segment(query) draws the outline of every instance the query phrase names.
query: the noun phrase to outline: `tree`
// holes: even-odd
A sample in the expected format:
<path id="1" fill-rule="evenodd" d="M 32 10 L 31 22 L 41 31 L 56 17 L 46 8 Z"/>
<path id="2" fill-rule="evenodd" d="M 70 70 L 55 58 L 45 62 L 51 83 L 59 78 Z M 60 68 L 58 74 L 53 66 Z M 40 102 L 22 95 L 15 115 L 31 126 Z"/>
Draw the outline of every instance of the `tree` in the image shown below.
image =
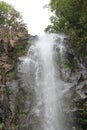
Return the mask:
<path id="1" fill-rule="evenodd" d="M 27 28 L 25 23 L 23 23 L 23 21 L 22 17 L 19 12 L 17 12 L 14 8 L 14 7 L 9 4 L 8 4 L 5 2 L 1 1 L 0 4 L 0 28 L 3 27 L 7 28 L 7 29 L 15 31 L 20 31 L 18 32 L 23 31 L 21 32 L 26 31 L 27 31 Z"/>
<path id="2" fill-rule="evenodd" d="M 26 24 L 24 23 L 22 17 L 19 12 L 16 11 L 13 6 L 10 5 L 5 2 L 1 1 L 0 2 L 0 54 L 4 52 L 3 51 L 7 54 L 8 54 L 8 52 L 12 50 L 14 47 L 15 49 L 16 43 L 17 45 L 20 40 L 24 40 L 26 37 L 27 35 L 28 37 L 28 32 Z"/>
<path id="3" fill-rule="evenodd" d="M 73 1 L 69 0 L 51 0 L 49 5 L 49 9 L 50 8 L 53 13 L 54 11 L 55 16 L 51 16 L 50 21 L 51 19 L 51 25 L 47 25 L 49 26 L 45 29 L 45 31 L 50 32 L 57 32 L 55 33 L 62 32 L 67 34 L 71 37 L 72 37 L 75 44 L 74 45 L 78 52 L 81 53 L 82 57 L 84 54 L 83 49 L 85 48 L 85 44 L 87 41 L 87 1 L 85 0 L 71 0 Z"/>

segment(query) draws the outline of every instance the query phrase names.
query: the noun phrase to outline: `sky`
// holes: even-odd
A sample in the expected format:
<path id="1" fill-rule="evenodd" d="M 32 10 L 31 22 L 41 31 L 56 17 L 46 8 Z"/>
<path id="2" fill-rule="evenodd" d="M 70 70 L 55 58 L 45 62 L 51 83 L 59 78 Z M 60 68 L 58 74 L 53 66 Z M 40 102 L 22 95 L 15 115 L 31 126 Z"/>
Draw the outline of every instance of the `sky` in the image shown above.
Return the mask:
<path id="1" fill-rule="evenodd" d="M 30 34 L 35 35 L 42 35 L 44 34 L 44 30 L 50 22 L 49 18 L 51 14 L 48 10 L 49 9 L 45 8 L 42 7 L 50 2 L 50 0 L 2 0 L 14 6 L 14 8 L 22 14 L 24 22 L 27 24 L 28 28 Z"/>

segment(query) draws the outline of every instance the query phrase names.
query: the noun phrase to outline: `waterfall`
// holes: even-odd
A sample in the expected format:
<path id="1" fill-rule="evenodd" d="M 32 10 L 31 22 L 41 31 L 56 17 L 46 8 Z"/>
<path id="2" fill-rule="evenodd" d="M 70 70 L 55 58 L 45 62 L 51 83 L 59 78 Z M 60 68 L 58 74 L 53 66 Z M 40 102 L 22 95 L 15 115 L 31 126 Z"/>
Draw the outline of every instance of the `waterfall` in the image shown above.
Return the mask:
<path id="1" fill-rule="evenodd" d="M 24 73 L 25 82 L 27 83 L 28 89 L 26 90 L 30 91 L 31 88 L 33 91 L 33 101 L 31 109 L 29 113 L 27 113 L 27 116 L 26 123 L 28 126 L 27 130 L 63 130 L 63 121 L 62 114 L 60 106 L 61 102 L 61 99 L 60 101 L 62 91 L 64 84 L 60 77 L 60 70 L 58 65 L 60 61 L 58 60 L 61 58 L 62 58 L 64 47 L 63 45 L 64 35 L 52 34 L 48 34 L 44 36 L 37 39 L 39 40 L 34 41 L 28 51 L 27 55 L 24 57 L 20 58 L 20 59 L 22 62 L 20 66 L 19 67 L 19 71 L 23 73 Z"/>

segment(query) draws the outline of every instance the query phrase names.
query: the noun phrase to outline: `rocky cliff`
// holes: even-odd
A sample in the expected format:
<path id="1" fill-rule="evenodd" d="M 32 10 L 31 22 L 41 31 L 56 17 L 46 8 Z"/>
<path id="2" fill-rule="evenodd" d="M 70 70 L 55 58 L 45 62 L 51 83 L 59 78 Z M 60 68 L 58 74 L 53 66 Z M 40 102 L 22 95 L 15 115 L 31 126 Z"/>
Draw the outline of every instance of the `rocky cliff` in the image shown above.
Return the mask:
<path id="1" fill-rule="evenodd" d="M 17 58 L 25 54 L 26 52 L 26 50 L 30 43 L 29 39 L 33 39 L 31 38 L 34 37 L 29 34 L 22 32 L 24 33 L 20 32 L 14 32 L 6 28 L 0 28 L 0 129 L 7 129 L 11 126 L 9 126 L 12 120 L 13 120 L 12 113 L 10 109 L 9 100 L 9 94 L 8 85 L 10 82 L 11 81 L 15 78 L 15 73 L 17 62 Z M 5 127 L 6 121 L 8 125 L 7 126 Z M 6 127 L 8 126 L 8 128 L 6 128 Z M 10 118 L 12 119 L 7 119 Z"/>
<path id="2" fill-rule="evenodd" d="M 69 42 L 66 38 L 65 40 L 66 52 L 65 51 L 64 61 L 60 66 L 60 67 L 62 66 L 61 72 L 61 76 L 63 80 L 64 80 L 66 84 L 65 83 L 65 88 L 67 87 L 66 91 L 63 94 L 63 99 L 62 97 L 63 103 L 61 106 L 63 108 L 63 112 L 65 116 L 66 129 L 79 130 L 87 130 L 87 70 L 85 62 L 82 63 L 80 59 L 77 55 L 74 50 L 70 44 L 70 40 Z"/>
<path id="3" fill-rule="evenodd" d="M 19 38 L 18 34 L 16 40 L 12 39 L 6 39 L 8 40 L 1 39 L 0 42 L 1 55 L 0 56 L 0 125 L 1 129 L 8 130 L 22 130 L 26 129 L 26 123 L 27 113 L 32 109 L 31 107 L 33 102 L 34 94 L 34 90 L 32 90 L 28 91 L 29 87 L 29 84 L 27 88 L 27 86 L 26 79 L 24 79 L 24 75 L 21 73 L 14 74 L 17 72 L 15 68 L 15 65 L 17 68 L 17 58 L 25 54 L 29 41 L 27 40 L 35 38 L 37 38 L 30 35 L 24 36 L 25 37 L 21 36 L 21 34 Z M 84 62 L 83 65 L 72 48 L 68 39 L 65 39 L 64 42 L 66 49 L 65 54 L 63 58 L 63 62 L 57 65 L 60 67 L 60 75 L 62 79 L 65 83 L 65 87 L 67 87 L 66 91 L 63 92 L 62 102 L 63 102 L 60 107 L 64 116 L 64 124 L 66 124 L 66 126 L 65 130 L 87 130 L 87 69 Z M 33 116 L 31 112 L 30 119 L 32 119 L 34 115 Z M 30 120 L 30 123 L 33 124 L 32 120 Z M 36 121 L 39 119 L 35 119 Z"/>

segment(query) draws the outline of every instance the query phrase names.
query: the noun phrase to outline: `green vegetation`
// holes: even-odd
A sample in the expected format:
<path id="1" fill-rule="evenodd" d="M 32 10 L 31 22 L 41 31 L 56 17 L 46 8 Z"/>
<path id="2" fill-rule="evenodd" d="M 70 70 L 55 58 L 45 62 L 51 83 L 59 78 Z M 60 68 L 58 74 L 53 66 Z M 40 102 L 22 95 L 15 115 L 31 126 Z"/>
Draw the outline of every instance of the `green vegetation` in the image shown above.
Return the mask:
<path id="1" fill-rule="evenodd" d="M 12 71 L 10 71 L 7 75 L 7 80 L 10 81 L 14 79 L 15 75 L 15 73 L 13 69 Z"/>
<path id="2" fill-rule="evenodd" d="M 2 123 L 0 123 L 0 129 L 3 129 L 4 124 Z"/>
<path id="3" fill-rule="evenodd" d="M 54 15 L 50 17 L 51 23 L 51 25 L 47 25 L 49 26 L 44 30 L 47 32 L 53 32 L 55 33 L 62 32 L 69 35 L 71 38 L 73 42 L 73 45 L 78 53 L 79 53 L 81 57 L 84 57 L 85 53 L 84 48 L 85 50 L 85 45 L 87 42 L 87 1 L 85 0 L 81 1 L 83 0 L 71 0 L 73 1 L 69 0 L 51 0 L 49 5 L 49 9 L 50 8 L 52 12 L 54 12 L 55 15 Z"/>
<path id="4" fill-rule="evenodd" d="M 9 60 L 11 64 L 12 62 L 17 60 L 18 57 L 23 56 L 26 52 L 26 51 L 28 44 L 31 44 L 26 40 L 19 42 L 14 46 L 13 50 L 9 52 Z"/>
<path id="5" fill-rule="evenodd" d="M 79 100 L 81 101 L 77 101 L 75 105 L 78 106 L 76 107 L 81 109 L 77 112 L 75 112 L 76 119 L 75 120 L 75 121 L 77 124 L 81 129 L 82 130 L 87 130 L 87 101 Z"/>
<path id="6" fill-rule="evenodd" d="M 19 57 L 25 54 L 26 47 L 28 46 L 28 40 L 25 40 L 27 36 L 28 38 L 28 32 L 26 24 L 24 23 L 21 15 L 18 11 L 16 11 L 14 7 L 11 5 L 5 2 L 1 1 L 0 2 L 0 60 L 1 58 L 0 63 L 1 63 L 0 66 L 0 70 L 1 82 L 4 82 L 4 85 L 6 81 L 12 81 L 10 80 L 14 79 L 15 74 L 14 70 L 17 59 Z M 7 67 L 5 69 L 6 64 L 13 66 L 12 67 L 12 69 L 11 69 Z M 4 78 L 7 80 L 3 81 L 3 79 Z M 4 77 L 3 75 L 4 73 Z"/>
<path id="7" fill-rule="evenodd" d="M 0 4 L 0 27 L 4 27 L 14 31 L 23 31 L 21 32 L 26 31 L 27 31 L 26 24 L 23 22 L 22 17 L 19 12 L 15 10 L 13 6 L 10 5 L 5 2 L 1 1 Z M 4 35 L 7 35 L 7 33 L 4 33 Z"/>

